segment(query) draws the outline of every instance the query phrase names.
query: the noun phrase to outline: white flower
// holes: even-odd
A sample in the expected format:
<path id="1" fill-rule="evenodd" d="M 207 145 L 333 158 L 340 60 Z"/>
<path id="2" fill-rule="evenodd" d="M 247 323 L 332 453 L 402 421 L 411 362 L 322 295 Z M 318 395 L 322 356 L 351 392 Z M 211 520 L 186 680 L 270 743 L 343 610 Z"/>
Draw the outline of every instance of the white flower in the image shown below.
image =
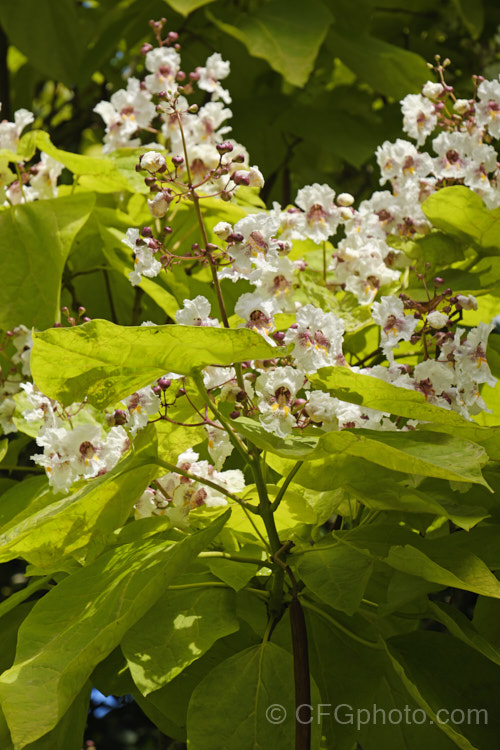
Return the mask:
<path id="1" fill-rule="evenodd" d="M 232 128 L 228 125 L 221 127 L 226 120 L 232 117 L 232 111 L 228 108 L 224 107 L 223 103 L 218 101 L 210 101 L 200 108 L 198 112 L 190 117 L 187 122 L 187 133 L 184 133 L 188 143 L 188 150 L 191 143 L 196 142 L 201 143 L 206 141 L 213 144 L 221 142 L 226 135 Z"/>
<path id="2" fill-rule="evenodd" d="M 14 113 L 14 122 L 10 122 L 6 120 L 0 121 L 0 149 L 7 149 L 13 152 L 17 152 L 17 147 L 21 134 L 25 127 L 34 121 L 34 115 L 26 109 L 20 109 Z"/>
<path id="3" fill-rule="evenodd" d="M 464 171 L 464 184 L 481 195 L 485 191 L 489 191 L 491 187 L 488 174 L 495 171 L 497 167 L 497 155 L 496 151 L 491 145 L 484 144 L 473 147 L 469 161 Z"/>
<path id="4" fill-rule="evenodd" d="M 372 316 L 375 322 L 382 328 L 381 335 L 381 340 L 382 348 L 386 356 L 390 356 L 392 349 L 398 346 L 399 340 L 409 341 L 418 324 L 418 320 L 412 315 L 405 315 L 403 302 L 398 298 L 394 296 L 383 296 L 380 302 L 374 302 L 372 310 Z"/>
<path id="5" fill-rule="evenodd" d="M 141 496 L 134 506 L 134 515 L 135 519 L 151 517 L 153 515 L 163 515 L 164 511 L 158 509 L 158 505 L 155 498 L 162 496 L 157 491 L 150 487 L 148 487 Z"/>
<path id="6" fill-rule="evenodd" d="M 249 184 L 250 187 L 255 187 L 262 188 L 265 183 L 264 178 L 261 172 L 257 166 L 251 166 L 247 174 L 250 181 Z"/>
<path id="7" fill-rule="evenodd" d="M 303 408 L 313 422 L 321 423 L 322 428 L 328 431 L 334 429 L 338 429 L 337 411 L 339 406 L 339 401 L 331 396 L 327 393 L 317 390 L 307 393 L 307 402 Z"/>
<path id="8" fill-rule="evenodd" d="M 284 437 L 291 432 L 296 423 L 296 419 L 292 413 L 293 402 L 298 391 L 304 385 L 304 374 L 290 366 L 285 366 L 260 375 L 257 379 L 255 386 L 256 395 L 262 399 L 258 402 L 260 413 L 260 422 L 266 431 L 274 433 L 280 437 Z"/>
<path id="9" fill-rule="evenodd" d="M 273 301 L 262 296 L 261 292 L 258 291 L 253 293 L 246 293 L 240 296 L 234 308 L 236 314 L 246 321 L 245 327 L 252 329 L 267 337 L 274 330 L 273 305 Z"/>
<path id="10" fill-rule="evenodd" d="M 443 395 L 452 390 L 456 377 L 453 366 L 448 363 L 429 359 L 416 365 L 414 369 L 414 385 L 415 389 L 421 391 L 429 401 L 435 401 L 436 397 Z M 440 403 L 441 407 L 444 404 Z"/>
<path id="11" fill-rule="evenodd" d="M 115 464 L 128 445 L 128 437 L 123 427 L 113 427 L 105 437 L 101 437 L 101 427 L 96 424 L 89 423 L 78 425 L 72 429 L 67 429 L 63 426 L 42 428 L 36 439 L 37 444 L 44 448 L 44 453 L 31 456 L 32 460 L 45 468 L 51 486 L 57 492 L 66 492 L 74 481 L 82 477 L 91 478 L 109 471 Z"/>
<path id="12" fill-rule="evenodd" d="M 23 325 L 15 327 L 12 332 L 14 334 L 12 339 L 16 352 L 12 357 L 12 362 L 15 364 L 21 364 L 21 373 L 26 376 L 31 376 L 30 362 L 31 352 L 33 345 L 32 333 Z"/>
<path id="13" fill-rule="evenodd" d="M 385 240 L 386 236 L 394 228 L 400 213 L 400 203 L 394 194 L 387 190 L 374 192 L 369 199 L 362 201 L 352 220 L 346 224 L 346 239 L 360 245 L 359 250 L 362 251 L 362 241 L 367 238 Z M 385 157 L 382 153 L 380 164 L 382 169 L 385 162 Z M 361 242 L 357 240 L 361 236 Z"/>
<path id="14" fill-rule="evenodd" d="M 279 218 L 280 224 L 280 239 L 285 241 L 294 240 L 305 240 L 307 238 L 304 232 L 305 228 L 305 224 L 303 212 L 298 207 L 289 207 L 286 211 L 282 211 L 278 202 L 274 202 L 272 211 L 271 213 Z"/>
<path id="15" fill-rule="evenodd" d="M 334 204 L 335 192 L 328 185 L 315 183 L 299 190 L 295 202 L 305 213 L 301 229 L 305 235 L 318 244 L 329 239 L 335 233 L 340 222 L 340 215 L 338 207 Z"/>
<path id="16" fill-rule="evenodd" d="M 500 138 L 500 81 L 482 81 L 477 90 L 478 100 L 476 107 L 476 121 L 478 125 L 485 126 L 490 134 L 495 138 Z"/>
<path id="17" fill-rule="evenodd" d="M 357 428 L 372 429 L 395 429 L 393 424 L 388 418 L 388 414 L 381 412 L 377 410 L 342 401 L 338 401 L 336 411 L 336 415 L 339 429 L 353 429 Z"/>
<path id="18" fill-rule="evenodd" d="M 223 386 L 228 383 L 232 383 L 236 376 L 235 370 L 233 368 L 213 366 L 208 366 L 203 369 L 203 379 L 206 390 L 211 390 Z"/>
<path id="19" fill-rule="evenodd" d="M 192 177 L 195 182 L 200 182 L 206 179 L 209 175 L 210 170 L 214 169 L 218 166 L 220 156 L 214 144 L 209 142 L 202 143 L 192 143 L 188 146 L 190 162 L 190 168 Z M 202 191 L 212 190 L 213 181 L 211 181 L 199 189 Z M 224 181 L 227 183 L 227 176 Z"/>
<path id="20" fill-rule="evenodd" d="M 149 92 L 158 94 L 163 91 L 168 92 L 174 92 L 177 90 L 176 77 L 180 69 L 181 59 L 179 53 L 174 49 L 170 47 L 160 47 L 149 51 L 146 55 L 145 60 L 145 67 L 152 74 L 145 77 L 145 83 Z"/>
<path id="21" fill-rule="evenodd" d="M 230 62 L 222 60 L 221 54 L 216 52 L 209 57 L 206 61 L 205 67 L 198 67 L 196 71 L 199 77 L 197 83 L 199 88 L 212 94 L 213 100 L 221 99 L 227 104 L 231 104 L 231 98 L 227 90 L 222 87 L 219 82 L 230 74 Z"/>
<path id="22" fill-rule="evenodd" d="M 382 185 L 388 180 L 392 182 L 395 186 L 408 180 L 426 177 L 432 170 L 433 163 L 431 157 L 425 153 L 420 153 L 413 144 L 405 140 L 398 139 L 393 143 L 386 141 L 377 148 L 376 155 L 377 161 L 381 171 L 380 185 Z"/>
<path id="23" fill-rule="evenodd" d="M 284 341 L 285 345 L 292 343 L 294 348 L 292 353 L 299 367 L 309 373 L 313 373 L 322 367 L 338 364 L 345 364 L 342 352 L 342 347 L 344 328 L 344 321 L 331 313 L 326 313 L 312 305 L 305 305 L 298 310 L 296 317 L 296 324 L 287 331 Z"/>
<path id="24" fill-rule="evenodd" d="M 266 262 L 273 258 L 277 259 L 279 244 L 275 237 L 280 225 L 280 218 L 274 213 L 261 212 L 256 214 L 251 214 L 239 220 L 234 226 L 234 235 L 241 235 L 242 240 L 229 245 L 227 249 L 234 261 L 230 266 L 223 267 L 217 272 L 220 278 L 228 277 L 235 281 L 243 277 L 255 283 L 259 277 Z"/>
<path id="25" fill-rule="evenodd" d="M 28 185 L 22 185 L 18 180 L 13 181 L 5 192 L 7 200 L 6 206 L 11 205 L 18 205 L 35 201 L 39 196 L 37 190 Z"/>
<path id="26" fill-rule="evenodd" d="M 150 100 L 152 95 L 148 92 L 141 90 L 139 79 L 129 78 L 126 90 L 120 89 L 112 95 L 110 102 L 102 101 L 95 106 L 93 111 L 100 115 L 105 122 L 106 130 L 104 141 L 103 153 L 109 153 L 121 147 L 140 145 L 140 140 L 130 140 L 138 129 L 148 127 L 155 114 L 155 107 Z"/>
<path id="27" fill-rule="evenodd" d="M 422 95 L 432 100 L 436 100 L 443 94 L 445 90 L 442 84 L 437 82 L 427 81 L 422 88 Z"/>
<path id="28" fill-rule="evenodd" d="M 128 397 L 122 401 L 127 406 L 128 412 L 127 425 L 130 429 L 132 436 L 136 434 L 138 430 L 143 428 L 148 424 L 149 416 L 155 415 L 158 411 L 160 406 L 160 399 L 152 390 L 150 386 L 146 386 Z"/>
<path id="29" fill-rule="evenodd" d="M 465 339 L 460 341 L 464 332 L 461 328 L 456 330 L 453 342 L 445 342 L 442 346 L 440 359 L 455 363 L 455 368 L 462 385 L 466 383 L 487 383 L 491 388 L 495 387 L 497 381 L 491 373 L 486 357 L 487 340 L 494 325 L 481 323 L 470 331 Z"/>
<path id="30" fill-rule="evenodd" d="M 403 130 L 412 138 L 417 141 L 417 145 L 423 145 L 427 137 L 434 129 L 437 124 L 437 117 L 434 104 L 427 98 L 421 95 L 407 95 L 401 102 L 401 107 L 403 115 Z"/>
<path id="31" fill-rule="evenodd" d="M 211 304 L 203 295 L 199 295 L 192 300 L 188 299 L 183 300 L 184 307 L 175 313 L 175 319 L 178 324 L 193 326 L 217 327 L 220 325 L 218 320 L 210 317 Z"/>
<path id="32" fill-rule="evenodd" d="M 203 505 L 210 507 L 217 507 L 227 505 L 227 499 L 223 494 L 200 481 L 188 478 L 175 472 L 171 472 L 158 479 L 157 483 L 162 490 L 154 498 L 155 505 L 162 510 L 161 514 L 168 517 L 172 525 L 184 528 L 189 522 L 188 517 L 190 510 Z M 229 491 L 235 494 L 241 493 L 245 486 L 244 476 L 240 470 L 218 471 L 206 461 L 199 461 L 199 455 L 189 448 L 177 458 L 177 466 L 181 469 L 195 475 L 201 479 L 208 479 Z M 151 507 L 151 501 L 143 495 L 140 500 L 141 509 Z"/>
<path id="33" fill-rule="evenodd" d="M 58 192 L 57 187 L 57 181 L 64 167 L 62 163 L 58 161 L 44 152 L 41 152 L 41 161 L 30 170 L 31 174 L 30 183 L 32 187 L 36 190 L 38 198 L 43 198 L 47 199 L 57 197 Z"/>
<path id="34" fill-rule="evenodd" d="M 162 269 L 162 264 L 154 258 L 156 251 L 151 249 L 141 237 L 138 230 L 134 228 L 129 228 L 126 233 L 126 237 L 121 242 L 133 250 L 135 256 L 134 261 L 134 270 L 129 274 L 128 278 L 133 286 L 137 286 L 141 281 L 141 276 L 152 278 L 158 275 Z"/>
<path id="35" fill-rule="evenodd" d="M 28 422 L 35 422 L 43 420 L 46 426 L 57 427 L 56 402 L 46 397 L 32 382 L 20 383 L 20 387 L 25 392 L 27 404 L 32 408 L 23 411 L 22 417 Z"/>
<path id="36" fill-rule="evenodd" d="M 438 178 L 445 179 L 453 178 L 458 179 L 463 178 L 465 174 L 465 169 L 468 163 L 469 156 L 476 142 L 474 138 L 468 133 L 462 132 L 442 132 L 433 140 L 432 144 L 434 151 L 439 155 L 434 161 L 434 173 Z"/>
<path id="37" fill-rule="evenodd" d="M 291 297 L 292 284 L 295 272 L 295 266 L 287 257 L 278 257 L 274 263 L 264 264 L 262 273 L 256 283 L 259 290 L 265 295 L 271 299 L 273 303 L 273 310 L 276 312 L 294 312 L 294 306 Z"/>
<path id="38" fill-rule="evenodd" d="M 225 429 L 217 422 L 218 427 L 211 425 L 206 425 L 205 429 L 208 439 L 208 451 L 214 463 L 215 468 L 219 470 L 221 469 L 226 459 L 232 452 L 233 446 Z"/>
<path id="39" fill-rule="evenodd" d="M 404 366 L 399 366 L 395 364 L 389 364 L 389 366 L 378 365 L 373 367 L 359 369 L 362 373 L 370 376 L 375 377 L 402 388 L 412 389 L 414 384 L 412 379 Z"/>
<path id="40" fill-rule="evenodd" d="M 345 289 L 353 293 L 361 304 L 370 304 L 377 294 L 380 287 L 391 282 L 399 279 L 400 272 L 392 269 L 386 265 L 375 240 L 371 239 L 365 243 L 364 252 L 357 257 L 343 260 L 343 256 L 347 248 L 347 243 L 342 246 L 342 253 L 338 251 L 333 266 L 337 283 L 342 284 Z M 383 243 L 388 254 L 390 249 Z"/>

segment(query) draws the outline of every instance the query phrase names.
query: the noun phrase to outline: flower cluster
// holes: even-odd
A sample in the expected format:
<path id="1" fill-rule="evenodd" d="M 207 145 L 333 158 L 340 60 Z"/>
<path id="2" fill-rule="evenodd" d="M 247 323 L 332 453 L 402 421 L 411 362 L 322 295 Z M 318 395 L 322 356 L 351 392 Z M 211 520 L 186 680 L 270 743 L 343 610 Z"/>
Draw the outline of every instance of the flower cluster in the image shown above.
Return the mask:
<path id="1" fill-rule="evenodd" d="M 40 199 L 46 199 L 56 197 L 58 193 L 57 182 L 63 169 L 63 165 L 47 153 L 41 152 L 39 161 L 28 167 L 25 159 L 17 153 L 24 129 L 35 121 L 34 114 L 25 109 L 21 109 L 15 112 L 13 122 L 3 120 L 0 124 L 0 150 L 10 151 L 15 157 L 15 163 L 10 156 L 5 156 L 0 159 L 0 199 L 5 206 L 15 205 Z M 15 172 L 10 168 L 13 163 L 16 168 Z"/>
<path id="2" fill-rule="evenodd" d="M 192 475 L 191 477 L 174 472 L 170 472 L 157 479 L 154 487 L 148 487 L 135 505 L 135 518 L 141 518 L 156 515 L 167 516 L 173 525 L 181 528 L 187 525 L 189 511 L 200 506 L 211 508 L 228 505 L 223 493 L 202 482 L 206 479 L 232 493 L 241 493 L 245 486 L 244 476 L 240 470 L 217 471 L 208 461 L 199 461 L 199 455 L 190 448 L 178 457 L 177 465 L 179 469 Z"/>
<path id="3" fill-rule="evenodd" d="M 414 429 L 418 423 L 347 402 L 315 387 L 315 376 L 321 368 L 344 366 L 402 388 L 420 391 L 430 403 L 469 417 L 487 408 L 480 394 L 481 384 L 495 385 L 485 354 L 491 326 L 459 327 L 463 311 L 478 306 L 474 296 L 456 295 L 437 277 L 431 294 L 424 275 L 418 277 L 428 299 L 419 302 L 400 292 L 402 271 L 410 265 L 400 241 L 431 231 L 420 205 L 428 195 L 450 184 L 463 184 L 480 195 L 489 207 L 500 205 L 497 156 L 491 140 L 500 137 L 500 83 L 480 80 L 473 100 L 460 100 L 443 80 L 425 84 L 421 94 L 407 96 L 402 103 L 404 130 L 417 144 L 402 139 L 384 143 L 377 151 L 381 185 L 390 184 L 391 190 L 378 191 L 354 209 L 354 197 L 317 183 L 299 189 L 293 206 L 250 211 L 236 222 L 220 221 L 207 233 L 199 201 L 211 196 L 233 201 L 241 187 L 262 187 L 264 180 L 243 146 L 228 138 L 231 98 L 221 83 L 229 74 L 229 64 L 216 52 L 190 73 L 183 72 L 177 35 L 171 32 L 162 38 L 164 21 L 152 24 L 159 46 L 143 45 L 145 77 L 129 79 L 127 86 L 94 108 L 105 122 L 104 154 L 125 147 L 142 147 L 137 166 L 149 190 L 148 206 L 153 227 L 129 228 L 122 241 L 132 254 L 131 285 L 154 278 L 181 262 L 210 266 L 219 304 L 217 312 L 203 294 L 186 300 L 174 316 L 177 325 L 204 327 L 237 326 L 255 331 L 274 347 L 275 357 L 265 361 L 248 361 L 235 367 L 204 367 L 205 410 L 190 399 L 187 382 L 174 372 L 128 396 L 103 416 L 86 403 L 64 408 L 39 392 L 29 381 L 30 333 L 22 326 L 10 333 L 12 371 L 2 380 L 1 425 L 5 434 L 18 428 L 34 436 L 43 453 L 32 457 L 46 472 L 55 491 L 67 491 L 75 480 L 103 475 L 114 466 L 139 431 L 152 420 L 205 428 L 207 461 L 190 449 L 179 455 L 175 468 L 149 486 L 135 506 L 135 518 L 164 514 L 174 526 L 184 527 L 193 508 L 226 505 L 226 498 L 210 484 L 237 495 L 246 485 L 240 470 L 223 470 L 225 462 L 243 436 L 238 434 L 238 418 L 254 419 L 262 429 L 283 439 L 292 434 L 362 428 L 378 430 Z M 187 249 L 170 246 L 167 217 L 182 200 L 195 205 L 203 240 Z M 362 361 L 344 353 L 344 339 L 364 326 L 377 327 L 380 345 Z M 14 123 L 0 125 L 0 144 L 15 150 L 22 128 L 31 120 L 18 112 Z M 303 282 L 306 272 L 325 303 L 311 299 Z M 43 153 L 42 158 L 54 190 L 57 169 Z M 228 319 L 223 291 L 231 287 L 234 315 Z M 349 314 L 353 300 L 367 312 L 362 322 Z M 190 104 L 188 97 L 198 89 L 206 94 L 203 106 Z M 191 415 L 187 422 L 177 420 L 181 401 Z M 294 247 L 298 240 L 310 249 L 303 259 Z M 433 133 L 432 154 L 420 149 Z M 43 168 L 29 177 L 34 190 Z"/>

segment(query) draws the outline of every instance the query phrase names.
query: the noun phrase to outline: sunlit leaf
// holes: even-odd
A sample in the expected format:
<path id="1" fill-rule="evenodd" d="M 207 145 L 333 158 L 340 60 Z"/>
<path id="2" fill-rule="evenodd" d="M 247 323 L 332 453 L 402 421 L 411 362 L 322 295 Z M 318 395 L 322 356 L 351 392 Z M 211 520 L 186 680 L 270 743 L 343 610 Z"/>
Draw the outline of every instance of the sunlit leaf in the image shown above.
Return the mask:
<path id="1" fill-rule="evenodd" d="M 160 538 L 123 545 L 104 554 L 91 564 L 63 580 L 37 603 L 20 628 L 15 663 L 0 677 L 0 699 L 15 744 L 21 747 L 41 737 L 55 726 L 73 701 L 97 664 L 117 646 L 126 631 L 140 619 L 165 591 L 166 587 L 220 530 L 227 519 L 226 513 L 204 530 L 172 545 Z"/>
<path id="2" fill-rule="evenodd" d="M 115 402 L 152 382 L 168 372 L 189 375 L 207 365 L 228 365 L 251 358 L 264 359 L 276 355 L 276 350 L 258 334 L 248 329 L 231 330 L 219 328 L 175 325 L 167 326 L 137 326 L 123 327 L 104 320 L 94 320 L 81 326 L 71 328 L 49 330 L 36 334 L 31 366 L 35 382 L 44 393 L 66 404 L 87 399 L 92 404 L 100 408 Z M 55 360 L 58 364 L 57 370 L 52 366 Z"/>

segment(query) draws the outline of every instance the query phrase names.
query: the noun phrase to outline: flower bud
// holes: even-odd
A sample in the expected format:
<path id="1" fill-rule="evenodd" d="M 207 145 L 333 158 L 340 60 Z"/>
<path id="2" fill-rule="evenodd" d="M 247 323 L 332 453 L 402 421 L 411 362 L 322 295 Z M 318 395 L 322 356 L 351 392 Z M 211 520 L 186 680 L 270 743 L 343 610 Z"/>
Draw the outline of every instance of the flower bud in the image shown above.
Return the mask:
<path id="1" fill-rule="evenodd" d="M 473 295 L 460 295 L 460 294 L 456 296 L 456 305 L 460 308 L 466 310 L 478 310 L 478 303 L 476 299 Z"/>
<path id="2" fill-rule="evenodd" d="M 234 411 L 232 411 L 229 416 L 230 416 L 231 419 L 236 419 L 240 416 L 240 412 L 236 410 Z"/>
<path id="3" fill-rule="evenodd" d="M 213 231 L 219 238 L 226 241 L 231 234 L 232 230 L 232 225 L 227 222 L 222 221 L 214 226 Z"/>
<path id="4" fill-rule="evenodd" d="M 116 409 L 112 416 L 113 420 L 113 424 L 119 426 L 124 425 L 127 421 L 127 415 L 125 411 L 120 409 Z"/>
<path id="5" fill-rule="evenodd" d="M 433 328 L 438 330 L 445 327 L 448 322 L 448 315 L 436 310 L 431 312 L 427 316 L 427 323 Z"/>
<path id="6" fill-rule="evenodd" d="M 231 143 L 226 141 L 218 144 L 216 146 L 218 153 L 222 155 L 228 153 L 232 152 L 234 147 Z"/>
<path id="7" fill-rule="evenodd" d="M 249 170 L 248 175 L 250 181 L 249 184 L 251 187 L 255 187 L 262 188 L 265 183 L 263 175 L 260 171 L 256 166 L 252 166 Z"/>
<path id="8" fill-rule="evenodd" d="M 453 104 L 453 108 L 455 112 L 461 115 L 465 114 L 471 107 L 471 101 L 464 99 L 457 99 Z"/>
<path id="9" fill-rule="evenodd" d="M 153 50 L 153 46 L 152 45 L 148 43 L 144 43 L 141 48 L 141 54 L 145 55 L 152 50 Z"/>
<path id="10" fill-rule="evenodd" d="M 164 191 L 160 192 L 152 199 L 147 200 L 148 205 L 151 215 L 155 218 L 163 218 L 166 214 L 168 210 L 171 201 L 171 197 Z"/>
<path id="11" fill-rule="evenodd" d="M 338 206 L 343 207 L 348 207 L 353 205 L 354 201 L 354 197 L 349 193 L 342 193 L 337 196 L 337 200 L 336 201 Z"/>
<path id="12" fill-rule="evenodd" d="M 166 377 L 167 376 L 162 376 L 158 381 L 158 386 L 162 389 L 160 390 L 165 391 L 170 387 L 172 380 Z"/>
<path id="13" fill-rule="evenodd" d="M 352 218 L 354 211 L 352 208 L 346 207 L 341 207 L 340 210 L 340 216 L 343 221 L 347 221 Z"/>
<path id="14" fill-rule="evenodd" d="M 172 157 L 172 163 L 173 163 L 175 167 L 179 167 L 184 163 L 184 159 L 182 156 L 178 155 Z"/>
<path id="15" fill-rule="evenodd" d="M 237 171 L 232 175 L 232 179 L 235 184 L 239 186 L 250 186 L 250 178 L 248 172 L 244 171 Z"/>
<path id="16" fill-rule="evenodd" d="M 149 151 L 140 156 L 140 164 L 142 169 L 145 169 L 152 174 L 155 173 L 161 169 L 166 167 L 166 161 L 164 156 L 160 153 L 156 151 Z"/>
<path id="17" fill-rule="evenodd" d="M 442 95 L 444 90 L 442 84 L 430 81 L 427 81 L 422 88 L 422 95 L 429 99 L 434 101 L 438 99 Z"/>

